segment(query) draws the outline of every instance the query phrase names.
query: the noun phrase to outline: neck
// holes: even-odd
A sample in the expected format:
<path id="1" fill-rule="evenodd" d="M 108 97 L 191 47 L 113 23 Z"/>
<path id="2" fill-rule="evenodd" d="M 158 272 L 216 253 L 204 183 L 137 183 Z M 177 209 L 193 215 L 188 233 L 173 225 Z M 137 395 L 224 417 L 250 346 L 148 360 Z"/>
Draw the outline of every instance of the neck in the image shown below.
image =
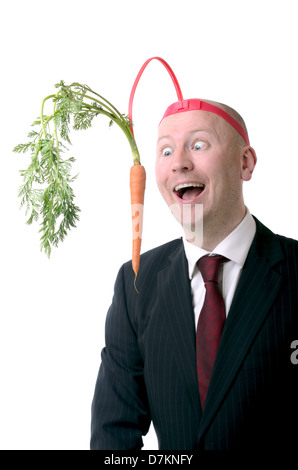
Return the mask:
<path id="1" fill-rule="evenodd" d="M 200 247 L 207 251 L 212 252 L 219 244 L 222 241 L 240 224 L 246 214 L 246 208 L 244 205 L 243 208 L 236 213 L 232 218 L 225 218 L 225 220 L 221 221 L 218 219 L 213 222 L 211 221 L 207 221 L 203 219 L 203 230 L 201 236 L 200 234 L 191 232 L 186 229 L 184 231 L 186 240 L 195 245 Z"/>

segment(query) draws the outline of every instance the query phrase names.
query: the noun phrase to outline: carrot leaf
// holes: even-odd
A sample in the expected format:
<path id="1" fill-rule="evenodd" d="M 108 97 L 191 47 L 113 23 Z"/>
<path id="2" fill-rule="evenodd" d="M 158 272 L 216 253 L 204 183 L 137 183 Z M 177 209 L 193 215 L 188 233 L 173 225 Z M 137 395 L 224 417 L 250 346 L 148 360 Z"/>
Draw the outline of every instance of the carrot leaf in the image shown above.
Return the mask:
<path id="1" fill-rule="evenodd" d="M 80 210 L 75 201 L 75 196 L 71 185 L 77 177 L 71 174 L 74 157 L 64 158 L 65 153 L 68 152 L 67 144 L 71 144 L 70 136 L 71 126 L 75 130 L 85 130 L 92 126 L 94 118 L 100 114 L 105 115 L 109 120 L 109 127 L 115 122 L 126 135 L 131 148 L 134 164 L 140 163 L 139 152 L 132 131 L 132 124 L 127 116 L 121 113 L 108 101 L 89 87 L 76 82 L 68 85 L 62 81 L 54 86 L 58 91 L 46 97 L 42 102 L 40 115 L 31 125 L 40 129 L 28 132 L 29 141 L 16 146 L 13 151 L 17 153 L 31 152 L 31 158 L 27 169 L 20 171 L 23 181 L 18 194 L 21 199 L 21 207 L 25 206 L 25 213 L 29 216 L 27 224 L 40 221 L 40 235 L 41 249 L 50 257 L 52 247 L 57 247 L 59 242 L 63 241 L 71 228 L 76 226 L 79 216 Z M 52 101 L 53 106 L 52 113 L 47 115 L 43 112 L 47 101 Z"/>

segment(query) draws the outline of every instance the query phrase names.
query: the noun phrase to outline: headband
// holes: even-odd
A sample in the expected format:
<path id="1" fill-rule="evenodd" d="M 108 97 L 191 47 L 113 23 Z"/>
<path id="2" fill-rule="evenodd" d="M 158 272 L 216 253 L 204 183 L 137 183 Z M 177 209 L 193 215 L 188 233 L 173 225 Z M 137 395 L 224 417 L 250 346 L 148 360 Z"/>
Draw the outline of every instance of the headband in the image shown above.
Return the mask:
<path id="1" fill-rule="evenodd" d="M 166 117 L 170 115 L 188 111 L 197 110 L 207 111 L 216 114 L 222 118 L 230 124 L 240 135 L 243 138 L 247 145 L 250 145 L 249 138 L 247 133 L 241 125 L 228 113 L 222 109 L 218 107 L 205 102 L 198 99 L 192 99 L 188 100 L 183 100 L 176 102 L 169 106 L 163 116 L 161 121 Z"/>
<path id="2" fill-rule="evenodd" d="M 193 110 L 198 110 L 207 111 L 217 115 L 224 119 L 227 122 L 236 130 L 248 145 L 250 144 L 248 135 L 244 128 L 227 112 L 220 108 L 198 99 L 194 99 L 184 100 L 178 81 L 172 69 L 166 61 L 159 57 L 152 57 L 145 62 L 138 73 L 131 91 L 129 102 L 129 109 L 128 116 L 130 121 L 132 122 L 132 107 L 135 91 L 139 81 L 146 67 L 151 60 L 156 59 L 160 61 L 165 67 L 170 75 L 176 90 L 178 101 L 169 106 L 163 116 L 161 121 L 166 117 L 170 115 Z M 131 130 L 133 134 L 133 129 L 131 125 Z"/>

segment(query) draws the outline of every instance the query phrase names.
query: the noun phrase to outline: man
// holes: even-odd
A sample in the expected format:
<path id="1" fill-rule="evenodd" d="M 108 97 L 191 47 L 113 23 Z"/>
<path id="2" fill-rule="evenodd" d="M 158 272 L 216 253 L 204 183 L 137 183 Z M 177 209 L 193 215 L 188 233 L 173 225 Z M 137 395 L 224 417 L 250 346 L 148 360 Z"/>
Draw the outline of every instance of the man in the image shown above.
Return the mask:
<path id="1" fill-rule="evenodd" d="M 161 450 L 261 450 L 292 449 L 298 441 L 297 383 L 298 367 L 291 359 L 291 347 L 298 338 L 298 242 L 274 234 L 251 215 L 244 203 L 242 185 L 251 178 L 256 162 L 256 155 L 249 142 L 244 122 L 234 110 L 218 103 L 190 100 L 169 107 L 159 127 L 156 164 L 156 179 L 161 194 L 172 211 L 182 224 L 184 231 L 183 239 L 175 240 L 142 255 L 137 281 L 139 294 L 134 287 L 134 276 L 130 262 L 122 266 L 117 277 L 114 296 L 106 321 L 106 341 L 92 405 L 91 449 L 137 450 L 142 448 L 142 435 L 146 434 L 152 419 Z M 215 359 L 207 383 L 201 385 L 201 358 L 203 347 L 198 339 L 207 293 L 207 284 L 199 263 L 201 259 L 210 259 L 216 255 L 222 255 L 217 281 L 207 282 L 219 286 L 226 317 Z"/>

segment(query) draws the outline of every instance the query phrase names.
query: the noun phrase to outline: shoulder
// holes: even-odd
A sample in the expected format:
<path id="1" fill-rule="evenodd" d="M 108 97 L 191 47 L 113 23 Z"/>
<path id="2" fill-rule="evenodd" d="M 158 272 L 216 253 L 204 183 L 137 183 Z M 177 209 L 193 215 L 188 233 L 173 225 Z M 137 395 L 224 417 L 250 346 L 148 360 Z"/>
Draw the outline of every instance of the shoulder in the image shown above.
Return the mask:
<path id="1" fill-rule="evenodd" d="M 181 261 L 185 257 L 182 237 L 168 242 L 145 252 L 141 254 L 139 269 L 136 282 L 137 289 L 141 292 L 153 292 L 157 287 L 157 283 L 158 273 L 168 266 L 171 262 L 172 258 L 176 256 L 181 257 Z M 116 285 L 120 283 L 129 296 L 135 297 L 136 290 L 135 287 L 135 275 L 132 268 L 131 260 L 123 264 L 121 267 L 116 280 Z"/>
<path id="2" fill-rule="evenodd" d="M 293 262 L 298 265 L 298 241 L 292 238 L 276 233 L 272 231 L 264 225 L 255 217 L 256 224 L 257 230 L 256 234 L 256 238 L 259 243 L 262 247 L 262 250 L 269 252 L 270 250 L 277 249 L 282 251 L 283 255 L 289 262 Z"/>
<path id="3" fill-rule="evenodd" d="M 288 243 L 291 245 L 297 245 L 298 247 L 298 240 L 296 240 L 290 237 L 287 237 L 283 235 L 276 233 L 275 233 L 263 224 L 254 216 L 253 217 L 256 223 L 257 229 L 257 231 L 261 232 L 263 234 L 261 235 L 274 236 L 278 238 L 279 238 L 282 243 Z"/>
<path id="4" fill-rule="evenodd" d="M 139 275 L 146 268 L 160 269 L 167 262 L 168 258 L 172 256 L 176 251 L 183 248 L 182 237 L 168 242 L 157 247 L 155 247 L 141 254 L 140 260 Z M 131 260 L 122 265 L 125 271 L 132 269 L 131 268 Z"/>
<path id="5" fill-rule="evenodd" d="M 298 241 L 294 239 L 287 237 L 286 237 L 282 235 L 276 234 L 276 236 L 279 240 L 282 246 L 286 249 L 293 250 L 297 252 L 298 248 Z"/>

